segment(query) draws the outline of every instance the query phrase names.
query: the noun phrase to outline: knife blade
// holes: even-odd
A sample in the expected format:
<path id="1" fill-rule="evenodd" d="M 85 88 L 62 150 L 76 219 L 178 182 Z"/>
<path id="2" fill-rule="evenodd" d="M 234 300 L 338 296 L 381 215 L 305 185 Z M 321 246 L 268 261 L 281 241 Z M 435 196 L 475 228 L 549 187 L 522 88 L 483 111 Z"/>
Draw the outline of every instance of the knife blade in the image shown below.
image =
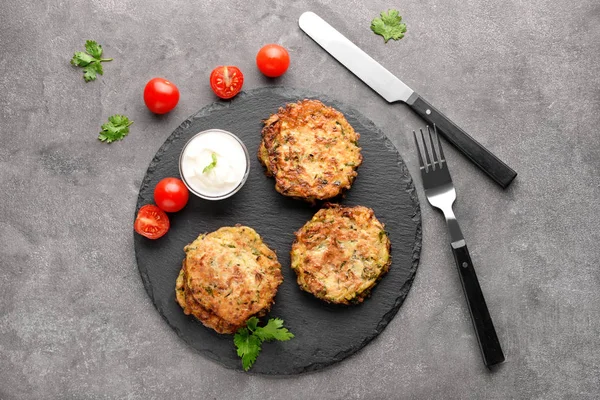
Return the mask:
<path id="1" fill-rule="evenodd" d="M 436 125 L 438 131 L 453 145 L 484 172 L 503 188 L 507 188 L 516 177 L 517 173 L 438 110 L 412 89 L 316 14 L 309 11 L 303 13 L 299 19 L 299 27 L 318 44 L 343 65 L 390 103 L 401 101 L 405 103 L 431 125 Z"/>

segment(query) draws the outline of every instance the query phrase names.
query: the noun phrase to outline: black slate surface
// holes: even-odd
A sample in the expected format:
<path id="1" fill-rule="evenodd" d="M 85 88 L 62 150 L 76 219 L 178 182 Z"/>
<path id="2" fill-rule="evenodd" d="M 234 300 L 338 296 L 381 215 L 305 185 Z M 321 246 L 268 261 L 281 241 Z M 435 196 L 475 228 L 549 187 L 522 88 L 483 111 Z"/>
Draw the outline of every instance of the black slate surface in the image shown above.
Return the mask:
<path id="1" fill-rule="evenodd" d="M 215 103 L 204 108 L 181 124 L 165 142 L 150 164 L 140 189 L 137 207 L 153 202 L 153 188 L 159 180 L 168 176 L 179 176 L 178 165 L 179 154 L 186 141 L 197 132 L 211 128 L 221 128 L 236 134 L 246 145 L 251 155 L 251 171 L 245 186 L 231 198 L 216 203 L 192 196 L 184 210 L 170 215 L 171 229 L 165 237 L 154 241 L 135 235 L 134 242 L 139 270 L 146 289 L 159 312 L 180 337 L 199 352 L 229 368 L 241 369 L 241 363 L 235 352 L 232 335 L 220 335 L 205 327 L 191 316 L 186 316 L 175 301 L 174 284 L 184 256 L 183 247 L 202 233 L 238 223 L 253 227 L 276 252 L 283 268 L 284 282 L 280 287 L 270 316 L 284 319 L 286 325 L 296 336 L 290 342 L 265 344 L 251 372 L 264 374 L 285 375 L 320 369 L 343 359 L 359 350 L 380 333 L 394 316 L 408 293 L 417 268 L 421 245 L 421 219 L 418 201 L 409 172 L 392 144 L 372 122 L 352 109 L 325 96 L 289 88 L 262 88 L 239 94 L 233 101 Z M 266 176 L 256 157 L 263 120 L 284 104 L 305 98 L 317 98 L 343 112 L 351 125 L 361 134 L 360 142 L 364 161 L 352 188 L 340 202 L 350 205 L 360 204 L 374 209 L 377 217 L 385 224 L 391 240 L 393 261 L 389 272 L 363 304 L 349 307 L 325 304 L 299 289 L 293 272 L 289 267 L 289 250 L 294 237 L 293 232 L 302 226 L 318 209 L 302 202 L 284 197 L 274 190 L 274 180 Z"/>

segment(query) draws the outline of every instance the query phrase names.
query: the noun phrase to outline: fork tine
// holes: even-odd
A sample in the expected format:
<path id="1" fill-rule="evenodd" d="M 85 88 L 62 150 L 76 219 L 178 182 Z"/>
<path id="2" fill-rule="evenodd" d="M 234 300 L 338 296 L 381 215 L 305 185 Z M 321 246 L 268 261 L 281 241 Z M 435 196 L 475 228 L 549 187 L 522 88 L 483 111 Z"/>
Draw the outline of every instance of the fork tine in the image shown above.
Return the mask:
<path id="1" fill-rule="evenodd" d="M 428 170 L 431 165 L 431 161 L 429 155 L 428 149 L 427 147 L 427 143 L 424 137 L 424 134 L 422 129 L 420 129 L 421 137 L 422 137 L 423 149 L 425 154 L 426 162 L 426 168 L 427 172 Z"/>
<path id="2" fill-rule="evenodd" d="M 431 145 L 432 156 L 433 160 L 433 167 L 435 170 L 436 166 L 436 162 L 439 169 L 440 167 L 441 169 L 441 164 L 437 156 L 433 139 L 433 136 L 431 130 L 429 126 L 427 126 L 427 130 L 428 132 Z M 434 131 L 435 129 L 435 124 L 434 126 Z"/>
<path id="3" fill-rule="evenodd" d="M 422 156 L 421 151 L 416 134 L 416 133 L 413 129 L 413 134 L 415 142 L 417 149 L 419 162 L 420 164 L 420 168 L 424 168 L 424 164 Z"/>
<path id="4" fill-rule="evenodd" d="M 441 163 L 446 161 L 445 158 L 442 147 L 439 135 L 437 132 L 437 129 L 434 123 L 434 131 L 436 138 L 437 136 L 438 147 L 440 155 L 440 166 L 441 164 Z"/>

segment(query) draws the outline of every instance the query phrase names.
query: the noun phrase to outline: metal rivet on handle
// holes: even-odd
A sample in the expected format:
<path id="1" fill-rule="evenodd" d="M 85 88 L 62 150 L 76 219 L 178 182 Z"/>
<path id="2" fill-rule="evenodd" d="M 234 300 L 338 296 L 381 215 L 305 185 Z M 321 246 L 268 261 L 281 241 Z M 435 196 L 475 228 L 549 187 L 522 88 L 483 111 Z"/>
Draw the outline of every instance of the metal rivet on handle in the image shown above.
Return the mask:
<path id="1" fill-rule="evenodd" d="M 430 115 L 431 114 L 431 110 L 429 109 L 427 109 L 426 112 L 427 115 Z"/>
<path id="2" fill-rule="evenodd" d="M 467 262 L 463 262 L 462 265 L 463 268 L 467 268 L 468 267 L 468 263 Z"/>

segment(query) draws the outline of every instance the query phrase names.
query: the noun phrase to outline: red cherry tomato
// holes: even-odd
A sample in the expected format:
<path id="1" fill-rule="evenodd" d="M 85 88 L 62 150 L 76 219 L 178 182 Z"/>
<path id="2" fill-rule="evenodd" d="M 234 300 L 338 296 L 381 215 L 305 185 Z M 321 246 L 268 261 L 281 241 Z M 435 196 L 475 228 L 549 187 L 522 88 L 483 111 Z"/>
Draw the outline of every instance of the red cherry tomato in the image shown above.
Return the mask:
<path id="1" fill-rule="evenodd" d="M 239 93 L 243 85 L 244 77 L 240 69 L 234 66 L 217 66 L 212 72 L 210 76 L 210 84 L 212 89 L 217 96 L 223 99 L 230 99 Z"/>
<path id="2" fill-rule="evenodd" d="M 267 44 L 258 51 L 256 58 L 257 68 L 265 75 L 268 77 L 278 77 L 284 74 L 287 70 L 290 63 L 290 59 L 288 51 L 282 46 L 275 44 Z"/>
<path id="3" fill-rule="evenodd" d="M 141 207 L 138 212 L 137 216 L 134 223 L 134 228 L 137 233 L 150 239 L 157 239 L 163 236 L 169 231 L 170 223 L 166 213 L 155 205 L 149 204 Z"/>
<path id="4" fill-rule="evenodd" d="M 144 91 L 144 102 L 150 111 L 157 114 L 165 114 L 175 108 L 178 103 L 180 96 L 179 90 L 174 84 L 167 80 L 162 78 L 152 78 L 146 85 Z"/>
<path id="5" fill-rule="evenodd" d="M 154 190 L 154 201 L 159 208 L 167 212 L 176 212 L 181 210 L 187 204 L 189 197 L 189 192 L 182 180 L 173 177 L 169 177 L 161 180 L 156 186 Z"/>

